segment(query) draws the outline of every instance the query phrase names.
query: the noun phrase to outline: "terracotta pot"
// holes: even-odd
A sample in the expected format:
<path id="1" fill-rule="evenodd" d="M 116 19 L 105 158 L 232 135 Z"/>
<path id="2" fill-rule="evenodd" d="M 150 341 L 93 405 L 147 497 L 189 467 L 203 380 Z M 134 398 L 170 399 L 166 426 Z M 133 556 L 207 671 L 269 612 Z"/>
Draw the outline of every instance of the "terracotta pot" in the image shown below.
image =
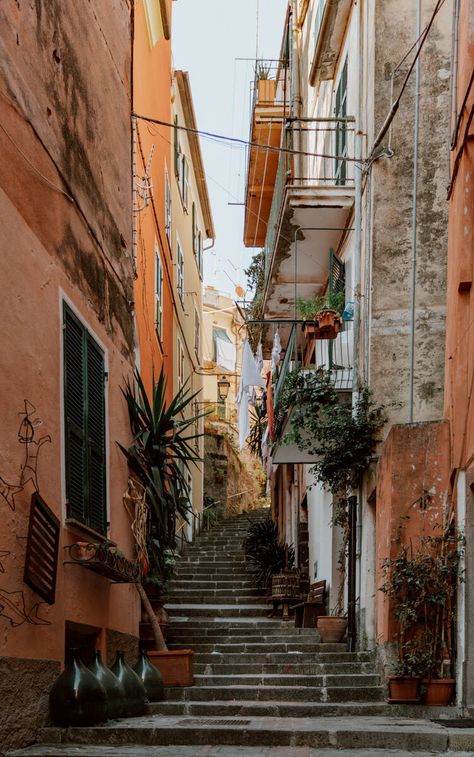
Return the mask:
<path id="1" fill-rule="evenodd" d="M 149 660 L 159 669 L 163 678 L 164 687 L 181 687 L 194 685 L 193 666 L 193 650 L 176 650 L 168 651 L 148 651 Z"/>
<path id="2" fill-rule="evenodd" d="M 389 676 L 389 697 L 391 702 L 401 701 L 406 702 L 410 702 L 419 701 L 418 693 L 419 677 L 403 676 Z"/>
<path id="3" fill-rule="evenodd" d="M 268 79 L 261 79 L 257 81 L 258 97 L 258 103 L 273 103 L 275 99 L 276 93 L 276 80 Z"/>
<path id="4" fill-rule="evenodd" d="M 334 339 L 340 331 L 341 323 L 341 319 L 337 311 L 330 309 L 325 309 L 316 314 L 315 318 L 316 324 L 316 328 L 315 337 L 318 339 Z"/>
<path id="5" fill-rule="evenodd" d="M 317 620 L 317 626 L 321 639 L 322 643 L 338 643 L 343 640 L 347 626 L 347 618 L 335 616 L 319 616 Z"/>
<path id="6" fill-rule="evenodd" d="M 422 679 L 422 684 L 424 688 L 423 699 L 424 704 L 432 706 L 446 706 L 450 704 L 453 698 L 455 690 L 455 679 Z"/>

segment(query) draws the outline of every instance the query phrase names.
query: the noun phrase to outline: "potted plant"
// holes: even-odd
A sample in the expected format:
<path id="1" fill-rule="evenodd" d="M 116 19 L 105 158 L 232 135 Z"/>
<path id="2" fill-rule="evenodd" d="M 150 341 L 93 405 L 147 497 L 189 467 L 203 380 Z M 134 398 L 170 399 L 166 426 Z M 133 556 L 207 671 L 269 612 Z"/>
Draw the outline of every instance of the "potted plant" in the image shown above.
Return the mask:
<path id="1" fill-rule="evenodd" d="M 258 103 L 274 103 L 276 92 L 276 80 L 270 78 L 270 73 L 271 69 L 270 66 L 260 62 L 257 67 L 257 72 L 256 76 L 257 80 Z"/>
<path id="2" fill-rule="evenodd" d="M 191 465 L 201 462 L 193 446 L 198 435 L 194 433 L 197 419 L 205 416 L 186 415 L 198 393 L 191 393 L 185 384 L 170 402 L 166 402 L 166 380 L 162 369 L 157 380 L 153 378 L 151 394 L 149 398 L 139 372 L 135 370 L 134 383 L 127 381 L 123 394 L 127 403 L 133 440 L 129 447 L 119 446 L 127 460 L 132 475 L 125 501 L 133 516 L 132 531 L 136 542 L 137 554 L 142 564 L 142 580 L 137 585 L 144 611 L 152 627 L 156 650 L 149 653 L 150 658 L 163 674 L 165 685 L 188 685 L 192 684 L 192 650 L 168 651 L 161 627 L 147 592 L 161 590 L 170 576 L 169 555 L 175 552 L 177 520 L 187 520 L 190 511 L 189 498 L 189 487 L 186 475 Z"/>
<path id="3" fill-rule="evenodd" d="M 345 301 L 345 296 L 343 292 L 329 293 L 306 300 L 299 298 L 296 301 L 298 311 L 300 315 L 305 321 L 304 328 L 304 332 L 307 339 L 317 338 L 318 339 L 334 339 L 340 331 L 341 325 L 341 315 L 344 309 Z"/>
<path id="4" fill-rule="evenodd" d="M 454 599 L 457 585 L 460 553 L 451 523 L 448 529 L 441 525 L 441 535 L 421 536 L 415 547 L 412 540 L 409 546 L 402 543 L 396 554 L 383 562 L 384 582 L 380 589 L 392 600 L 392 611 L 398 627 L 397 636 L 397 657 L 396 675 L 389 678 L 390 701 L 418 700 L 418 689 L 421 677 L 421 689 L 424 703 L 431 705 L 448 705 L 454 696 L 455 680 L 449 676 L 452 666 L 451 634 L 454 615 Z M 401 541 L 401 526 L 397 540 Z"/>

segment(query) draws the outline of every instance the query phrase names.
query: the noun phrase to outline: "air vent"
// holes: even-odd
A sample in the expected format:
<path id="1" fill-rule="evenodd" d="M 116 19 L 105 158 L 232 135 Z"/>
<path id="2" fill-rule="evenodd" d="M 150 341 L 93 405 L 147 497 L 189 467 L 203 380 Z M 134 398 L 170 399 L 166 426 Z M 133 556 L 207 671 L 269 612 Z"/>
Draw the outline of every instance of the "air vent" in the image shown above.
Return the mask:
<path id="1" fill-rule="evenodd" d="M 24 578 L 24 582 L 31 588 L 48 604 L 54 604 L 55 598 L 57 566 L 60 525 L 58 519 L 38 494 L 34 493 L 32 497 L 26 551 Z"/>

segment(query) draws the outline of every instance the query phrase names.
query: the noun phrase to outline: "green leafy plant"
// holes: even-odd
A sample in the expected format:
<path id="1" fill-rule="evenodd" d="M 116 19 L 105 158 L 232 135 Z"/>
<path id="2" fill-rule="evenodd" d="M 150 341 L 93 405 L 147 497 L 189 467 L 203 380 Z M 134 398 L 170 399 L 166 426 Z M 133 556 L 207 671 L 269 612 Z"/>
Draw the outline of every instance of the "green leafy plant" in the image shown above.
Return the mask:
<path id="1" fill-rule="evenodd" d="M 204 495 L 203 502 L 203 528 L 207 530 L 218 522 L 219 517 L 218 506 L 219 502 L 212 497 L 208 495 Z"/>
<path id="2" fill-rule="evenodd" d="M 442 533 L 420 537 L 415 545 L 402 543 L 395 556 L 383 560 L 384 581 L 380 589 L 391 599 L 393 615 L 397 624 L 397 644 L 398 660 L 396 670 L 396 675 L 419 675 L 431 678 L 442 677 L 444 662 L 452 663 L 452 627 L 455 617 L 455 598 L 458 581 L 463 579 L 458 570 L 464 541 L 455 535 L 452 527 L 446 530 L 442 527 Z"/>
<path id="3" fill-rule="evenodd" d="M 129 447 L 117 444 L 127 460 L 131 475 L 143 488 L 147 510 L 146 523 L 146 542 L 148 561 L 145 581 L 165 588 L 171 577 L 174 560 L 170 561 L 170 554 L 174 555 L 176 544 L 176 528 L 179 520 L 187 520 L 190 513 L 189 490 L 186 474 L 200 459 L 196 453 L 194 442 L 201 434 L 194 433 L 197 419 L 204 415 L 186 415 L 197 394 L 190 391 L 185 384 L 168 404 L 166 400 L 166 379 L 162 368 L 157 381 L 153 378 L 150 400 L 138 370 L 134 374 L 134 382 L 128 380 L 122 392 L 127 404 L 133 440 Z M 167 648 L 162 638 L 156 640 L 158 648 Z M 141 590 L 140 595 L 146 606 L 146 593 Z"/>
<path id="4" fill-rule="evenodd" d="M 345 294 L 342 292 L 335 293 L 328 293 L 309 299 L 296 298 L 296 303 L 298 312 L 301 318 L 305 320 L 314 320 L 316 314 L 326 309 L 334 310 L 341 316 L 345 305 Z"/>
<path id="5" fill-rule="evenodd" d="M 261 460 L 262 458 L 262 443 L 265 431 L 267 427 L 267 423 L 264 419 L 260 404 L 256 404 L 251 410 L 250 415 L 251 424 L 250 433 L 247 442 L 251 454 Z"/>
<path id="6" fill-rule="evenodd" d="M 278 528 L 269 516 L 263 521 L 252 523 L 249 528 L 243 544 L 244 552 L 251 566 L 251 571 L 257 586 L 261 588 L 270 588 L 272 576 L 278 573 L 285 567 L 293 568 L 295 560 L 295 554 L 293 546 L 288 546 L 288 556 L 287 565 L 285 565 L 286 555 L 286 545 L 279 541 Z"/>
<path id="7" fill-rule="evenodd" d="M 248 320 L 262 320 L 263 316 L 263 294 L 265 283 L 265 251 L 262 250 L 252 257 L 249 268 L 245 270 L 248 288 L 253 292 L 253 298 L 247 308 L 247 316 Z M 250 324 L 248 328 L 249 341 L 254 351 L 262 334 L 262 328 L 261 324 Z"/>
<path id="8" fill-rule="evenodd" d="M 270 77 L 270 72 L 271 68 L 270 65 L 262 63 L 258 63 L 257 68 L 257 80 L 268 80 Z"/>

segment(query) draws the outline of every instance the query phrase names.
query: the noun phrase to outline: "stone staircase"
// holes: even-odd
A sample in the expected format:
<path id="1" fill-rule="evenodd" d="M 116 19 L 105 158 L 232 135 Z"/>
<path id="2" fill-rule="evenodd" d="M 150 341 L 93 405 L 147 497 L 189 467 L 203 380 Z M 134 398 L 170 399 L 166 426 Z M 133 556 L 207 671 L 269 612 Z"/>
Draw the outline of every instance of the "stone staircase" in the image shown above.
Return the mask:
<path id="1" fill-rule="evenodd" d="M 16 754 L 34 757 L 82 757 L 111 754 L 129 757 L 200 754 L 250 755 L 277 754 L 286 757 L 329 756 L 344 753 L 378 757 L 420 753 L 441 754 L 450 750 L 471 751 L 474 747 L 474 729 L 457 730 L 430 722 L 429 710 L 388 706 L 372 652 L 347 653 L 345 644 L 321 644 L 316 629 L 295 629 L 292 622 L 268 617 L 270 607 L 250 579 L 241 545 L 250 521 L 266 517 L 263 509 L 225 521 L 200 536 L 181 558 L 167 608 L 171 618 L 169 649 L 194 649 L 195 687 L 168 690 L 166 702 L 150 705 L 146 716 L 92 728 L 42 729 L 43 743 Z M 194 751 L 186 751 L 186 745 L 192 745 Z M 171 745 L 157 750 L 157 745 Z"/>

